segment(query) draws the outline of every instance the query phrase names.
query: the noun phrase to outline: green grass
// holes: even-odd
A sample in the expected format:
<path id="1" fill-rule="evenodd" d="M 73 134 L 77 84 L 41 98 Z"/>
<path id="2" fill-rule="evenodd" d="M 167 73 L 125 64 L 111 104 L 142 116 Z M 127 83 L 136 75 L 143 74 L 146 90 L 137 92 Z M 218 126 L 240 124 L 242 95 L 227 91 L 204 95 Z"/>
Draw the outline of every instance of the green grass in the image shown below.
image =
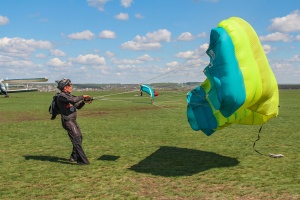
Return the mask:
<path id="1" fill-rule="evenodd" d="M 151 105 L 149 100 L 146 96 L 136 97 L 131 93 L 117 94 L 105 92 L 84 92 L 96 96 L 102 96 L 109 95 L 106 100 L 96 100 L 90 105 L 86 105 L 82 110 L 78 111 L 78 121 L 83 134 L 83 147 L 91 163 L 87 166 L 80 166 L 67 162 L 71 152 L 71 143 L 65 131 L 61 126 L 59 118 L 51 122 L 48 108 L 54 93 L 21 93 L 11 94 L 11 98 L 4 98 L 0 95 L 0 119 L 1 129 L 0 152 L 1 156 L 0 181 L 0 199 L 188 199 L 300 199 L 300 180 L 299 176 L 300 162 L 299 150 L 300 132 L 300 91 L 294 90 L 282 90 L 280 94 L 280 112 L 278 117 L 272 119 L 264 125 L 261 134 L 261 138 L 256 144 L 255 149 L 264 154 L 272 153 L 283 154 L 284 158 L 272 158 L 257 154 L 252 147 L 253 143 L 256 139 L 260 126 L 251 126 L 233 125 L 216 132 L 209 137 L 200 132 L 196 132 L 191 129 L 187 121 L 186 114 L 185 92 L 167 92 L 161 91 L 155 101 L 155 105 Z"/>

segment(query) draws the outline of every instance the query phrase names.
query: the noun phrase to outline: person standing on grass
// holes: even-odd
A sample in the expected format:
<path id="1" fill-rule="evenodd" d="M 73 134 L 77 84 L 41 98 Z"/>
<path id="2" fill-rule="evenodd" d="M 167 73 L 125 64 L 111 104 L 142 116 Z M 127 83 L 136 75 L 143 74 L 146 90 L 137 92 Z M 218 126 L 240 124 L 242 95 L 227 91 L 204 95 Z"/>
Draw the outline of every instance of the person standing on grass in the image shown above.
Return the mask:
<path id="1" fill-rule="evenodd" d="M 0 94 L 6 95 L 5 96 L 5 97 L 9 97 L 9 96 L 6 89 L 5 85 L 0 81 Z"/>
<path id="2" fill-rule="evenodd" d="M 77 162 L 77 164 L 89 164 L 89 161 L 82 147 L 82 134 L 79 126 L 76 121 L 77 114 L 75 109 L 80 109 L 87 103 L 91 103 L 91 97 L 88 95 L 75 96 L 71 94 L 72 90 L 72 84 L 70 79 L 65 79 L 65 78 L 57 82 L 57 88 L 62 91 L 57 98 L 57 105 L 61 113 L 61 118 L 62 126 L 68 133 L 68 135 L 72 143 L 73 147 L 70 159 L 71 162 Z"/>

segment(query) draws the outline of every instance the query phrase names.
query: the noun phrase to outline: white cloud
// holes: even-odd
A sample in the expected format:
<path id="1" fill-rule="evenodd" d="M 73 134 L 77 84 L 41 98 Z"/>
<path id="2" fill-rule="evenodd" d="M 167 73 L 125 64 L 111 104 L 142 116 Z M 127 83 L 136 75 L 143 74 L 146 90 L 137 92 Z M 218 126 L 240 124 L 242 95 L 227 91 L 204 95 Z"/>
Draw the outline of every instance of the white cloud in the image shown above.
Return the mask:
<path id="1" fill-rule="evenodd" d="M 175 55 L 175 57 L 187 59 L 197 59 L 206 54 L 206 50 L 208 49 L 209 45 L 208 43 L 205 43 L 201 45 L 200 44 L 199 48 L 197 48 L 192 51 L 192 50 L 184 52 L 180 52 Z"/>
<path id="2" fill-rule="evenodd" d="M 68 35 L 67 37 L 74 40 L 90 40 L 94 38 L 95 36 L 95 34 L 88 30 L 86 30 L 82 32 L 73 33 Z"/>
<path id="3" fill-rule="evenodd" d="M 175 57 L 180 58 L 188 59 L 193 57 L 194 52 L 192 51 L 188 51 L 184 52 L 179 52 L 179 53 L 175 55 Z"/>
<path id="4" fill-rule="evenodd" d="M 187 61 L 185 64 L 188 68 L 189 65 L 192 69 L 193 68 L 196 66 L 197 66 L 196 68 L 200 69 L 201 66 L 207 66 L 209 62 L 204 60 L 202 60 L 198 58 L 194 59 L 192 59 Z"/>
<path id="5" fill-rule="evenodd" d="M 262 45 L 264 50 L 265 54 L 269 54 L 272 49 L 273 48 L 269 45 Z"/>
<path id="6" fill-rule="evenodd" d="M 157 42 L 149 43 L 144 43 L 136 41 L 130 41 L 123 43 L 121 46 L 122 49 L 137 50 L 150 50 L 159 49 L 161 48 L 161 44 Z"/>
<path id="7" fill-rule="evenodd" d="M 198 48 L 192 51 L 180 52 L 179 53 L 174 56 L 178 58 L 188 59 L 187 64 L 194 65 L 191 63 L 197 63 L 196 65 L 200 63 L 206 63 L 206 61 L 204 61 L 200 60 L 200 57 L 204 55 L 206 55 L 206 51 L 208 48 L 209 44 L 208 43 L 204 43 L 206 44 L 203 44 Z"/>
<path id="8" fill-rule="evenodd" d="M 146 62 L 152 61 L 156 60 L 147 54 L 143 54 L 145 55 L 140 56 L 136 59 L 121 59 L 113 58 L 109 61 L 114 64 L 123 65 L 124 68 L 125 64 L 128 68 L 128 65 L 132 65 L 145 63 Z"/>
<path id="9" fill-rule="evenodd" d="M 58 49 L 52 49 L 51 48 L 50 53 L 51 56 L 62 57 L 66 56 L 66 53 Z"/>
<path id="10" fill-rule="evenodd" d="M 115 56 L 115 54 L 109 51 L 106 51 L 105 53 L 105 57 L 106 57 L 110 58 Z"/>
<path id="11" fill-rule="evenodd" d="M 204 43 L 206 44 L 202 44 L 200 47 L 200 49 L 206 51 L 208 49 L 209 45 L 208 43 Z"/>
<path id="12" fill-rule="evenodd" d="M 167 65 L 165 66 L 173 68 L 179 66 L 179 63 L 177 61 L 173 61 L 165 64 Z"/>
<path id="13" fill-rule="evenodd" d="M 138 57 L 137 59 L 143 61 L 152 61 L 156 60 L 147 54 L 145 54 L 143 55 Z"/>
<path id="14" fill-rule="evenodd" d="M 144 18 L 144 16 L 138 13 L 136 13 L 135 16 L 135 18 L 142 19 Z"/>
<path id="15" fill-rule="evenodd" d="M 206 52 L 209 46 L 209 44 L 207 43 L 203 43 L 205 44 L 200 45 L 200 47 L 195 49 L 193 52 L 193 55 L 190 57 L 193 59 L 199 59 L 201 56 L 206 55 Z"/>
<path id="16" fill-rule="evenodd" d="M 272 33 L 266 36 L 261 36 L 258 38 L 262 41 L 271 42 L 280 41 L 287 42 L 291 41 L 291 37 L 287 34 L 282 33 L 278 32 L 274 32 L 276 33 Z"/>
<path id="17" fill-rule="evenodd" d="M 121 69 L 126 70 L 130 70 L 134 71 L 140 69 L 135 65 L 118 65 L 118 68 Z M 124 73 L 119 73 L 122 74 Z"/>
<path id="18" fill-rule="evenodd" d="M 98 55 L 92 54 L 88 54 L 86 55 L 80 55 L 76 58 L 70 58 L 71 61 L 74 62 L 81 64 L 90 65 L 105 65 L 106 63 L 106 61 L 104 57 L 99 57 Z"/>
<path id="19" fill-rule="evenodd" d="M 115 18 L 121 20 L 128 20 L 129 18 L 128 14 L 126 13 L 121 13 L 117 15 L 116 14 Z"/>
<path id="20" fill-rule="evenodd" d="M 136 50 L 147 50 L 160 49 L 161 47 L 160 41 L 161 42 L 169 42 L 171 38 L 171 32 L 165 29 L 161 29 L 159 30 L 151 33 L 147 33 L 146 36 L 141 36 L 137 35 L 134 39 L 133 41 L 129 41 L 122 44 L 121 47 L 121 48 L 125 49 Z"/>
<path id="21" fill-rule="evenodd" d="M 48 57 L 44 54 L 40 53 L 38 54 L 36 54 L 35 57 L 41 59 L 46 59 Z"/>
<path id="22" fill-rule="evenodd" d="M 194 39 L 194 36 L 189 32 L 185 32 L 181 34 L 180 35 L 177 39 L 177 40 L 184 41 L 189 41 Z"/>
<path id="23" fill-rule="evenodd" d="M 290 69 L 287 71 L 292 71 L 290 70 L 294 67 L 293 66 L 290 62 L 276 62 L 272 64 L 272 68 L 273 67 L 278 71 L 285 71 L 286 69 Z"/>
<path id="24" fill-rule="evenodd" d="M 197 34 L 197 37 L 206 37 L 206 33 L 204 32 Z"/>
<path id="25" fill-rule="evenodd" d="M 272 22 L 272 23 L 269 28 L 271 31 L 288 32 L 300 31 L 300 14 L 299 10 L 295 10 L 290 14 L 286 16 L 282 17 L 278 17 L 271 20 Z"/>
<path id="26" fill-rule="evenodd" d="M 295 37 L 296 41 L 300 41 L 300 35 L 298 35 Z"/>
<path id="27" fill-rule="evenodd" d="M 28 40 L 26 39 L 15 37 L 17 38 L 11 38 L 3 37 L 5 38 L 0 38 L 0 50 L 1 54 L 3 54 L 18 57 L 28 56 L 29 55 L 38 49 L 51 49 L 52 45 L 49 41 L 44 41 L 40 40 L 38 41 L 31 39 Z"/>
<path id="28" fill-rule="evenodd" d="M 88 68 L 85 66 L 83 66 L 77 69 L 79 70 L 76 71 L 81 72 L 88 72 Z"/>
<path id="29" fill-rule="evenodd" d="M 121 5 L 126 8 L 130 7 L 132 2 L 134 1 L 132 0 L 121 0 Z"/>
<path id="30" fill-rule="evenodd" d="M 0 16 L 0 26 L 4 25 L 9 23 L 9 19 L 5 16 Z"/>
<path id="31" fill-rule="evenodd" d="M 28 68 L 36 68 L 38 65 L 29 60 L 24 60 L 20 59 L 16 60 L 12 57 L 6 56 L 0 56 L 0 59 L 1 67 L 5 67 L 3 68 L 2 69 L 2 73 L 3 75 L 3 70 L 7 70 L 8 69 L 12 70 L 16 69 L 20 71 L 23 71 Z M 23 70 L 20 70 L 21 69 Z"/>
<path id="32" fill-rule="evenodd" d="M 116 36 L 115 32 L 109 30 L 106 30 L 102 31 L 99 35 L 100 38 L 107 39 L 112 39 L 116 38 Z"/>
<path id="33" fill-rule="evenodd" d="M 110 61 L 114 64 L 122 65 L 131 64 L 129 65 L 134 64 L 139 64 L 143 63 L 143 61 L 137 60 L 126 59 L 122 59 L 112 58 Z"/>
<path id="34" fill-rule="evenodd" d="M 290 61 L 295 62 L 300 62 L 300 55 L 294 55 L 290 60 Z"/>
<path id="35" fill-rule="evenodd" d="M 89 6 L 94 7 L 96 7 L 98 10 L 103 11 L 104 11 L 104 5 L 110 0 L 87 0 Z"/>
<path id="36" fill-rule="evenodd" d="M 166 29 L 158 29 L 160 30 L 151 33 L 147 33 L 146 36 L 146 37 L 139 38 L 142 40 L 148 42 L 146 41 L 153 42 L 170 42 L 171 36 L 171 32 Z"/>
<path id="37" fill-rule="evenodd" d="M 57 68 L 70 67 L 72 66 L 72 63 L 71 62 L 63 61 L 62 61 L 58 58 L 54 58 L 50 60 L 46 63 L 48 66 L 49 66 Z"/>
<path id="38" fill-rule="evenodd" d="M 299 83 L 300 70 L 299 67 L 299 62 L 291 61 L 290 62 L 282 61 L 279 60 L 274 63 L 271 64 L 273 71 L 277 79 L 278 83 L 289 83 L 287 84 L 295 83 Z"/>
<path id="39" fill-rule="evenodd" d="M 108 68 L 108 66 L 104 65 L 98 65 L 96 66 L 96 65 L 91 67 L 94 69 L 99 70 L 101 74 L 109 74 L 109 71 L 107 70 Z M 95 74 L 91 74 L 93 78 L 95 75 Z"/>

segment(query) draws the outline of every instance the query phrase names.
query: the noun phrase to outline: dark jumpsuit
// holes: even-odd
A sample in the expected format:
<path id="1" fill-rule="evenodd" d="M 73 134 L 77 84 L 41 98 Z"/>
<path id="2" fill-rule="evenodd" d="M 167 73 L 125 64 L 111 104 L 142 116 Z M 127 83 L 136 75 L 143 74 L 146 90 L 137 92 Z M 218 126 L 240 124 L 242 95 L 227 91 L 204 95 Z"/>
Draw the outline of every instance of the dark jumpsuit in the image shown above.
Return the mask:
<path id="1" fill-rule="evenodd" d="M 58 96 L 57 100 L 57 104 L 61 112 L 61 119 L 63 128 L 68 132 L 68 134 L 73 146 L 73 151 L 72 149 L 71 157 L 72 159 L 77 161 L 78 164 L 89 164 L 89 162 L 86 156 L 82 147 L 82 136 L 79 125 L 77 124 L 76 119 L 77 116 L 76 109 L 81 109 L 85 104 L 83 101 L 83 96 L 74 96 L 69 93 L 63 92 L 61 92 Z"/>

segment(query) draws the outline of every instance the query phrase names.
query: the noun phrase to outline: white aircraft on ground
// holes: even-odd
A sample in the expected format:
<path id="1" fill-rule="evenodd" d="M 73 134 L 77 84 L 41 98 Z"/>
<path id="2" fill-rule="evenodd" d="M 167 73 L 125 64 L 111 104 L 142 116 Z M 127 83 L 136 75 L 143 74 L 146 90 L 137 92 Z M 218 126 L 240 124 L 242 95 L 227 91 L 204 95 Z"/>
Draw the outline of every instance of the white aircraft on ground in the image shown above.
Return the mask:
<path id="1" fill-rule="evenodd" d="M 30 92 L 39 90 L 37 88 L 33 88 L 28 86 L 28 83 L 39 82 L 47 82 L 48 80 L 48 78 L 25 78 L 23 79 L 0 79 L 0 94 L 2 94 L 8 97 L 9 92 L 10 93 L 23 92 Z M 23 83 L 27 83 L 27 85 L 25 84 Z M 13 84 L 15 85 L 10 85 Z"/>

